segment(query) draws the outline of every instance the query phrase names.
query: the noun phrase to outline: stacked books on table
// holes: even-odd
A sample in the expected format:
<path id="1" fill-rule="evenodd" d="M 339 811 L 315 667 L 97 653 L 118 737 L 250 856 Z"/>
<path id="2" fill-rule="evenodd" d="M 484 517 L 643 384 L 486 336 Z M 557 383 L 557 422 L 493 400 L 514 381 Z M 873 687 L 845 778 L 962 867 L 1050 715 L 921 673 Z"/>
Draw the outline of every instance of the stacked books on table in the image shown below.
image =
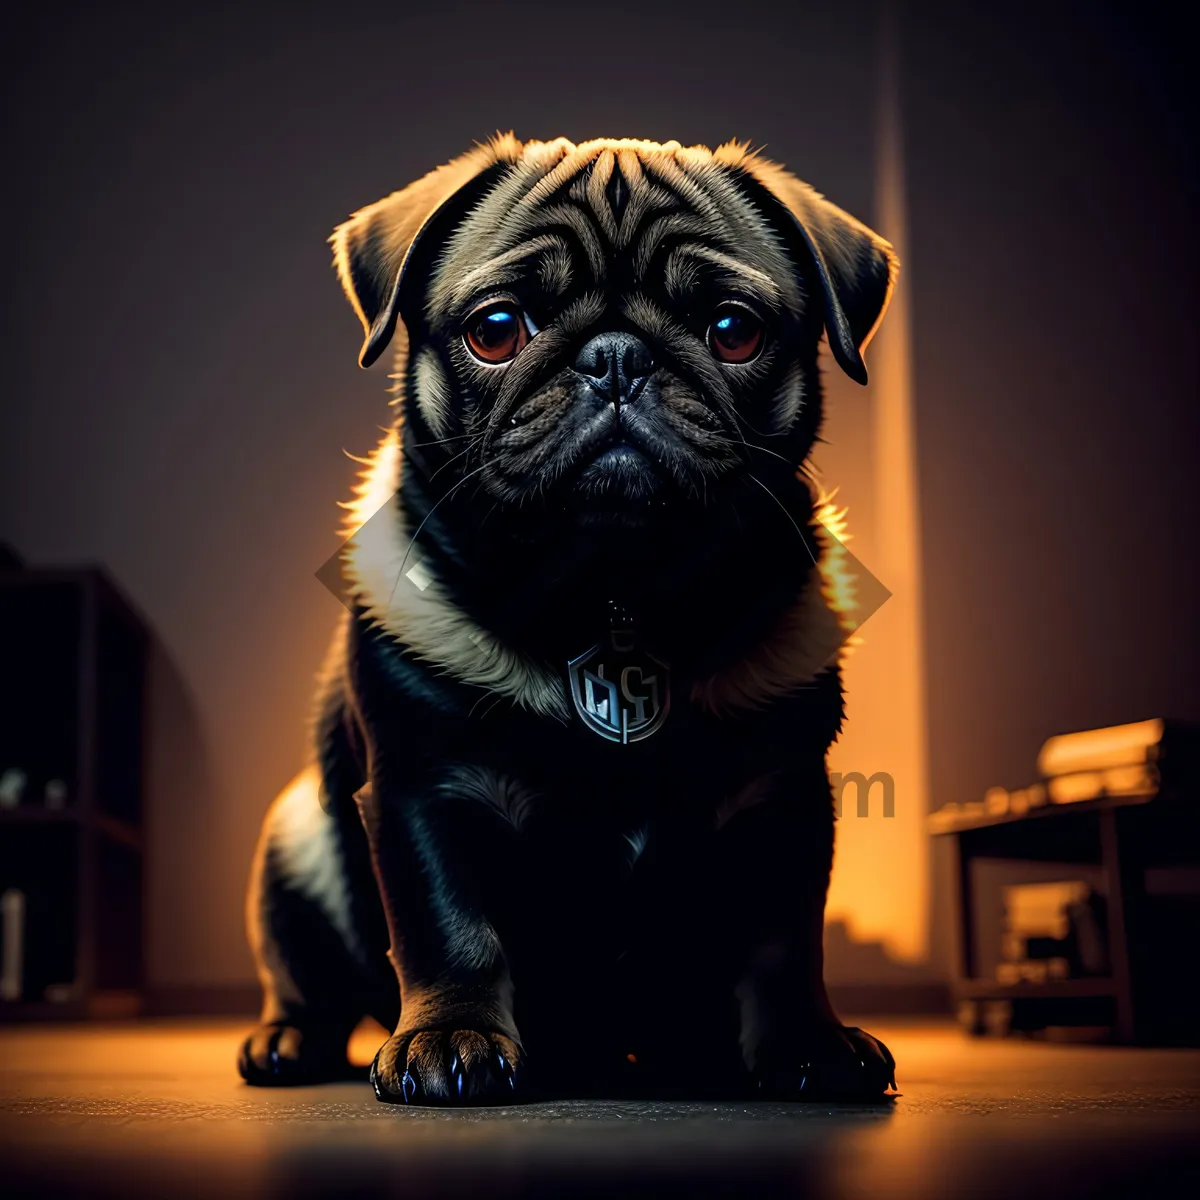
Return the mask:
<path id="1" fill-rule="evenodd" d="M 1103 975 L 1108 970 L 1104 899 L 1084 882 L 1076 880 L 1014 885 L 1003 888 L 1004 908 L 1004 929 L 1001 945 L 1001 960 L 996 969 L 996 979 L 1001 984 L 1042 983 L 1054 980 Z"/>
<path id="2" fill-rule="evenodd" d="M 1107 797 L 1156 797 L 1162 789 L 1200 783 L 1200 725 L 1156 718 L 1135 723 L 1053 736 L 1044 743 L 1036 761 L 1041 780 L 1021 789 L 989 788 L 982 800 L 947 805 L 930 815 L 931 832 L 950 832 L 961 825 L 989 816 L 1020 815 L 1043 805 L 1067 804 Z"/>

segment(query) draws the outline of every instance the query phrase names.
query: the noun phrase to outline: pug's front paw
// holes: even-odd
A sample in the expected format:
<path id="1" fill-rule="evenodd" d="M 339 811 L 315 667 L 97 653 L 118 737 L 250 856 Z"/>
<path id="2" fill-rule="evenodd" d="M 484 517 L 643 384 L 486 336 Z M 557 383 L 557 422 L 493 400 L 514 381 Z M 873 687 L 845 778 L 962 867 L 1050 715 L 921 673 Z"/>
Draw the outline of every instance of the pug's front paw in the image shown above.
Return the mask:
<path id="1" fill-rule="evenodd" d="M 419 1105 L 480 1105 L 513 1103 L 518 1097 L 521 1050 L 517 1043 L 501 1033 L 466 1030 L 404 1032 L 393 1036 L 378 1052 L 369 1074 L 378 1100 L 388 1103 Z"/>
<path id="2" fill-rule="evenodd" d="M 813 1026 L 788 1030 L 785 1035 L 765 1042 L 755 1052 L 751 1072 L 759 1094 L 774 1099 L 868 1101 L 881 1099 L 889 1089 L 895 1090 L 895 1059 L 884 1044 L 863 1030 L 833 1022 L 825 1022 Z"/>

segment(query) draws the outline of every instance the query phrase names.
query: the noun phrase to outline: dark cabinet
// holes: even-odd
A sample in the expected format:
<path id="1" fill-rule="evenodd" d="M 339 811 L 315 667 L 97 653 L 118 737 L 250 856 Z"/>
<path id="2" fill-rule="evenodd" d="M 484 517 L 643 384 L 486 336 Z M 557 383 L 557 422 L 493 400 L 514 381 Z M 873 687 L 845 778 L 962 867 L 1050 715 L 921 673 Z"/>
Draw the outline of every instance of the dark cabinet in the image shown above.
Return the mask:
<path id="1" fill-rule="evenodd" d="M 118 1015 L 137 1011 L 142 982 L 142 847 L 144 719 L 147 649 L 146 628 L 103 570 L 0 570 L 0 1017 Z"/>

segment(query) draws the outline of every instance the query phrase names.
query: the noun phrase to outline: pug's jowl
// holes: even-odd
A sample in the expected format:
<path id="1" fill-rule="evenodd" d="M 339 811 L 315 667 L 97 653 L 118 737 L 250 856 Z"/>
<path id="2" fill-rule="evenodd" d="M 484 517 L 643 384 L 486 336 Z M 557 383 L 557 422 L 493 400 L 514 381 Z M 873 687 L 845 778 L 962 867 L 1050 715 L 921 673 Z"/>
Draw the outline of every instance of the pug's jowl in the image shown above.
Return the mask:
<path id="1" fill-rule="evenodd" d="M 839 1024 L 823 988 L 821 936 L 835 822 L 824 758 L 844 716 L 837 652 L 845 634 L 825 569 L 829 548 L 805 466 L 822 418 L 817 348 L 823 334 L 839 367 L 865 383 L 863 351 L 885 310 L 898 266 L 889 244 L 777 165 L 734 143 L 710 149 L 632 140 L 521 142 L 503 135 L 355 214 L 332 237 L 337 273 L 366 333 L 361 364 L 395 350 L 395 425 L 370 459 L 353 505 L 343 563 L 349 605 L 318 687 L 312 762 L 270 807 L 256 856 L 247 913 L 265 996 L 261 1024 L 242 1049 L 240 1071 L 253 1084 L 298 1084 L 348 1076 L 346 1038 L 367 1013 L 394 1031 L 370 1070 L 380 1100 L 419 1104 L 470 1104 L 633 1090 L 689 1095 L 878 1096 L 894 1083 L 892 1055 L 868 1033 Z"/>

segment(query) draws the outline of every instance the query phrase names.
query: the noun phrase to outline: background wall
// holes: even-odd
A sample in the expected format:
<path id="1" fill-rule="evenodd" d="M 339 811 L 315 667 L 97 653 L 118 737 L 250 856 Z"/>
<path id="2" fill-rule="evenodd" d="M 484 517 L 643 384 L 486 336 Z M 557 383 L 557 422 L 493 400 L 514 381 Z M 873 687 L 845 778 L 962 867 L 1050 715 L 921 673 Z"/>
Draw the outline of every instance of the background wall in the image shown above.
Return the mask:
<path id="1" fill-rule="evenodd" d="M 1194 91 L 1182 57 L 1185 40 L 1164 5 L 1019 5 L 963 13 L 948 5 L 908 31 L 905 84 L 917 428 L 925 539 L 926 628 L 932 791 L 935 801 L 979 798 L 987 785 L 1021 786 L 1034 780 L 1036 750 L 1048 734 L 1163 715 L 1200 719 L 1200 578 L 1196 568 L 1197 344 L 1197 245 L 1192 233 L 1197 189 Z M 938 885 L 933 909 L 935 958 L 944 957 L 947 910 Z"/>
<path id="2" fill-rule="evenodd" d="M 859 1 L 836 5 L 691 5 L 676 19 L 667 5 L 362 7 L 316 6 L 292 9 L 28 8 L 3 50 L 8 288 L 0 373 L 0 533 L 36 563 L 103 561 L 147 615 L 160 637 L 151 788 L 150 977 L 160 987 L 244 982 L 253 974 L 241 931 L 241 889 L 262 810 L 300 762 L 310 680 L 338 607 L 312 574 L 337 546 L 333 531 L 354 467 L 340 452 L 366 450 L 387 418 L 384 369 L 357 370 L 358 328 L 331 275 L 324 239 L 337 221 L 500 127 L 525 136 L 620 134 L 709 142 L 749 136 L 862 219 L 873 220 L 874 8 Z M 925 4 L 901 7 L 915 365 L 925 558 L 932 791 L 937 802 L 1028 780 L 1039 742 L 1052 731 L 1167 712 L 1200 718 L 1192 517 L 1196 249 L 1187 224 L 1196 175 L 1178 34 L 1148 5 L 1126 26 L 1106 6 L 1006 8 L 1004 18 Z M 870 506 L 869 396 L 835 382 L 826 468 L 852 505 Z"/>

